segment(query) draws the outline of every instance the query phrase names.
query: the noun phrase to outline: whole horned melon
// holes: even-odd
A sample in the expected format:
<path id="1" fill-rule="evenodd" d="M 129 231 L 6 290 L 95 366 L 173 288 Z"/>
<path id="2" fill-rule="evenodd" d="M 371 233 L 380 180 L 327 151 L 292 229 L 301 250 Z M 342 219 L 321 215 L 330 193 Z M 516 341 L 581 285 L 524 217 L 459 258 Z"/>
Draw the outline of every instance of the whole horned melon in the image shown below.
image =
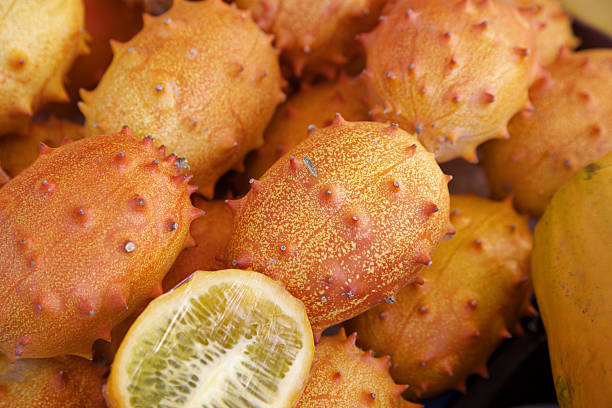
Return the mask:
<path id="1" fill-rule="evenodd" d="M 371 122 L 346 122 L 337 114 L 334 122 L 326 128 L 313 130 L 308 138 L 293 148 L 270 168 L 259 181 L 251 179 L 251 190 L 242 200 L 229 202 L 235 211 L 234 230 L 228 248 L 228 260 L 232 265 L 261 272 L 284 283 L 289 292 L 305 304 L 313 330 L 317 336 L 326 328 L 352 317 L 385 300 L 391 302 L 399 289 L 415 280 L 424 266 L 430 264 L 430 254 L 451 228 L 448 216 L 448 180 L 432 157 L 413 136 L 394 125 Z"/>
<path id="2" fill-rule="evenodd" d="M 106 133 L 126 124 L 140 137 L 154 135 L 158 144 L 163 144 L 180 156 L 186 157 L 196 184 L 207 198 L 213 197 L 215 181 L 231 168 L 243 168 L 242 161 L 247 152 L 263 144 L 263 132 L 274 112 L 276 105 L 285 99 L 281 89 L 283 83 L 276 50 L 270 44 L 271 38 L 260 30 L 247 14 L 218 0 L 195 2 L 177 0 L 171 10 L 159 18 L 144 14 L 144 29 L 126 44 L 114 44 L 114 59 L 97 88 L 92 92 L 81 92 L 84 102 L 79 106 L 86 118 L 88 133 L 92 135 Z"/>
<path id="3" fill-rule="evenodd" d="M 555 191 L 575 175 L 585 166 L 612 151 L 612 50 L 584 50 L 577 53 L 565 53 L 554 63 L 548 67 L 549 75 L 535 83 L 529 92 L 534 108 L 515 115 L 509 125 L 510 139 L 506 141 L 491 141 L 483 146 L 483 164 L 493 195 L 499 198 L 509 195 L 513 196 L 515 204 L 519 210 L 537 216 L 542 214 Z"/>
<path id="4" fill-rule="evenodd" d="M 82 0 L 20 0 L 4 1 L 0 2 L 0 15 L 3 19 L 0 23 L 0 134 L 18 131 L 27 124 L 34 112 L 47 102 L 66 102 L 69 98 L 62 83 L 76 56 L 87 52 L 86 39 L 84 28 L 84 9 Z"/>
<path id="5" fill-rule="evenodd" d="M 41 143 L 53 148 L 58 147 L 66 141 L 73 141 L 81 139 L 85 137 L 85 128 L 81 125 L 52 117 L 47 120 L 41 121 L 32 121 L 18 134 L 11 134 L 3 136 L 0 140 L 0 160 L 3 164 L 6 171 L 11 177 L 15 177 L 33 163 L 38 157 Z"/>
<path id="6" fill-rule="evenodd" d="M 535 314 L 529 300 L 531 292 L 529 263 L 532 240 L 527 220 L 516 213 L 509 202 L 495 202 L 469 195 L 461 196 L 451 195 L 451 221 L 457 229 L 456 235 L 449 241 L 442 242 L 432 256 L 433 266 L 424 271 L 421 284 L 408 285 L 400 291 L 395 304 L 382 304 L 347 323 L 348 330 L 357 332 L 359 345 L 393 357 L 392 376 L 398 382 L 411 385 L 405 393 L 409 399 L 429 398 L 452 388 L 465 391 L 465 380 L 475 372 L 487 377 L 487 360 L 503 339 L 511 336 L 511 331 L 522 332 L 519 320 L 525 314 Z"/>
<path id="7" fill-rule="evenodd" d="M 299 92 L 290 97 L 287 101 L 278 108 L 264 135 L 264 145 L 253 154 L 247 158 L 246 171 L 249 177 L 259 178 L 281 157 L 292 148 L 307 137 L 313 129 L 328 126 L 333 120 L 335 113 L 340 113 L 347 121 L 355 121 L 368 120 L 369 117 L 365 99 L 365 88 L 359 79 L 343 76 L 337 81 L 321 83 L 312 87 L 304 84 Z"/>
<path id="8" fill-rule="evenodd" d="M 546 65 L 552 63 L 557 57 L 563 48 L 573 49 L 579 45 L 579 40 L 574 36 L 571 25 L 571 20 L 565 12 L 561 4 L 560 0 L 505 0 L 512 4 L 516 5 L 525 17 L 531 20 L 536 26 L 537 31 L 536 38 L 536 50 L 538 59 Z"/>
<path id="9" fill-rule="evenodd" d="M 385 10 L 385 15 L 380 24 L 370 33 L 362 36 L 367 56 L 367 67 L 363 74 L 370 96 L 370 104 L 374 118 L 398 123 L 401 127 L 417 134 L 422 144 L 442 162 L 461 157 L 471 161 L 477 161 L 475 148 L 481 143 L 492 138 L 508 138 L 506 126 L 509 119 L 528 103 L 528 88 L 535 76 L 536 62 L 534 55 L 535 31 L 517 8 L 500 0 L 477 1 L 471 0 L 399 0 Z"/>
<path id="10" fill-rule="evenodd" d="M 176 155 L 165 156 L 164 149 L 155 149 L 150 137 L 138 142 L 125 127 L 121 133 L 88 138 L 53 149 L 42 145 L 42 154 L 37 161 L 0 189 L 0 297 L 5 300 L 0 305 L 0 351 L 11 359 L 51 357 L 66 354 L 90 357 L 92 344 L 97 338 L 109 339 L 111 329 L 149 299 L 161 294 L 162 279 L 187 241 L 191 221 L 203 212 L 193 207 L 188 197 L 196 188 L 188 184 L 190 177 L 178 173 L 175 165 Z"/>
<path id="11" fill-rule="evenodd" d="M 79 357 L 71 356 L 58 357 L 51 359 L 27 359 L 11 364 L 8 359 L 0 355 L 0 408 L 106 408 L 102 387 L 105 381 L 104 376 L 108 371 L 108 367 L 96 365 L 92 362 Z"/>
<path id="12" fill-rule="evenodd" d="M 612 212 L 609 207 L 612 200 L 612 152 L 596 162 L 588 165 L 555 193 L 544 214 L 536 227 L 532 262 L 534 286 L 547 335 L 553 374 L 559 405 L 563 408 L 612 407 L 612 389 L 608 386 L 612 369 L 612 355 L 609 350 L 612 337 L 612 285 L 610 241 L 612 243 Z"/>
<path id="13" fill-rule="evenodd" d="M 339 333 L 334 336 L 324 336 L 315 348 L 315 355 L 310 376 L 304 391 L 295 408 L 324 408 L 328 407 L 343 408 L 367 407 L 378 408 L 416 408 L 421 406 L 402 399 L 401 395 L 408 386 L 395 384 L 389 373 L 390 357 L 374 358 L 371 351 L 366 352 L 355 346 L 356 332 L 347 337 L 342 327 Z"/>
<path id="14" fill-rule="evenodd" d="M 361 33 L 370 31 L 377 23 L 381 11 L 387 0 L 310 0 L 307 4 L 300 0 L 236 0 L 239 7 L 251 10 L 255 20 L 264 31 L 274 34 L 276 38 L 275 43 L 283 52 L 282 58 L 290 64 L 295 75 L 300 77 L 304 74 L 310 76 L 322 74 L 330 78 L 335 76 L 341 67 L 362 52 L 355 36 Z"/>

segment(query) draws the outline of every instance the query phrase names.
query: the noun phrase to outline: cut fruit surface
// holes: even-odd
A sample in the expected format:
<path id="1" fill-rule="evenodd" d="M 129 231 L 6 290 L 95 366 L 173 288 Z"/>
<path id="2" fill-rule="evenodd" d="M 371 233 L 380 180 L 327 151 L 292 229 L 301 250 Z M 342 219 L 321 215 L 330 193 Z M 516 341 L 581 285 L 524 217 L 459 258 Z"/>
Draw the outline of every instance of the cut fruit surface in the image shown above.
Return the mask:
<path id="1" fill-rule="evenodd" d="M 228 407 L 236 408 L 269 407 L 290 408 L 297 399 L 308 377 L 314 351 L 312 332 L 304 307 L 300 301 L 294 298 L 277 282 L 261 274 L 249 271 L 224 270 L 215 272 L 195 272 L 191 280 L 151 302 L 132 327 L 120 347 L 107 384 L 108 402 L 112 408 L 125 407 L 134 408 L 157 407 L 161 408 Z"/>

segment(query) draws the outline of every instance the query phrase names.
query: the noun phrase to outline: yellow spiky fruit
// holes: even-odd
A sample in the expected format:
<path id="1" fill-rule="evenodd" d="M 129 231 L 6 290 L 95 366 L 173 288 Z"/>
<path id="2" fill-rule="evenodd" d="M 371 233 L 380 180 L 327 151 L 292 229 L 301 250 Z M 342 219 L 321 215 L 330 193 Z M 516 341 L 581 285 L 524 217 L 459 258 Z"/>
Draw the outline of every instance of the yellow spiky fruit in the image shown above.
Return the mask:
<path id="1" fill-rule="evenodd" d="M 84 29 L 84 9 L 82 0 L 20 0 L 0 2 L 0 15 L 3 19 L 0 23 L 0 135 L 17 131 L 26 126 L 34 112 L 45 103 L 54 101 L 61 102 L 69 100 L 62 81 L 78 54 L 87 53 L 86 36 Z"/>
<path id="2" fill-rule="evenodd" d="M 324 336 L 315 348 L 315 355 L 310 376 L 305 389 L 295 408 L 412 408 L 420 407 L 420 405 L 409 403 L 400 396 L 408 386 L 395 384 L 389 373 L 390 357 L 374 358 L 371 351 L 366 352 L 355 346 L 356 332 L 347 337 L 342 327 L 336 336 Z"/>
<path id="3" fill-rule="evenodd" d="M 277 52 L 270 44 L 271 38 L 259 30 L 248 14 L 217 0 L 198 2 L 177 0 L 172 8 L 164 15 L 157 17 L 146 15 L 144 29 L 126 44 L 115 44 L 113 61 L 96 89 L 91 92 L 81 92 L 84 102 L 79 106 L 86 118 L 88 134 L 92 135 L 116 131 L 126 123 L 138 137 L 153 135 L 156 143 L 165 145 L 180 156 L 186 157 L 196 184 L 207 198 L 213 196 L 216 179 L 229 170 L 243 168 L 242 161 L 247 152 L 263 144 L 263 132 L 274 112 L 276 105 L 284 100 Z"/>
<path id="4" fill-rule="evenodd" d="M 533 108 L 515 115 L 509 123 L 510 140 L 492 141 L 483 146 L 483 164 L 493 195 L 499 198 L 512 195 L 518 210 L 537 216 L 543 213 L 547 204 L 557 189 L 575 175 L 586 165 L 612 151 L 612 50 L 601 49 L 581 51 L 577 53 L 562 53 L 557 61 L 548 67 L 549 74 L 530 89 L 530 96 L 533 102 Z"/>
<path id="5" fill-rule="evenodd" d="M 423 271 L 422 282 L 407 286 L 400 291 L 395 304 L 381 304 L 349 322 L 346 327 L 359 333 L 359 345 L 393 357 L 392 376 L 396 381 L 411 385 L 405 393 L 410 399 L 428 398 L 453 388 L 464 391 L 466 378 L 475 372 L 487 376 L 486 361 L 503 339 L 514 333 L 522 333 L 519 321 L 523 315 L 536 313 L 530 303 L 529 263 L 532 240 L 527 221 L 513 210 L 510 202 L 496 202 L 470 195 L 462 196 L 452 195 L 451 200 L 451 221 L 458 231 L 450 241 L 442 242 L 432 256 L 433 266 Z"/>
<path id="6" fill-rule="evenodd" d="M 490 138 L 507 138 L 506 126 L 509 119 L 528 103 L 528 88 L 534 78 L 537 66 L 533 51 L 535 46 L 535 30 L 515 7 L 500 0 L 475 1 L 471 0 L 399 0 L 385 10 L 385 15 L 380 24 L 370 33 L 362 36 L 367 56 L 367 68 L 363 75 L 370 97 L 369 101 L 374 118 L 398 123 L 401 127 L 417 134 L 422 144 L 441 162 L 460 157 L 476 162 L 476 146 Z"/>
<path id="7" fill-rule="evenodd" d="M 359 79 L 342 76 L 338 81 L 321 83 L 312 87 L 304 84 L 301 90 L 290 98 L 278 108 L 264 135 L 264 145 L 248 158 L 246 164 L 246 172 L 249 177 L 259 178 L 281 157 L 292 148 L 307 137 L 313 129 L 328 126 L 333 120 L 335 113 L 340 113 L 347 121 L 356 121 L 367 120 L 369 116 L 365 98 L 365 88 Z"/>

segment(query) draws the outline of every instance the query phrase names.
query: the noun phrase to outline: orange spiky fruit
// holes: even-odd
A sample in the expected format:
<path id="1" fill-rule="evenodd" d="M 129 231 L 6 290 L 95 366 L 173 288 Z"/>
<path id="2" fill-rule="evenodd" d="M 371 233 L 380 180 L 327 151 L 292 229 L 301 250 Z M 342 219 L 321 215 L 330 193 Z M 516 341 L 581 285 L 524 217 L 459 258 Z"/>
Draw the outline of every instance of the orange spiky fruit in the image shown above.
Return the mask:
<path id="1" fill-rule="evenodd" d="M 415 408 L 421 405 L 409 403 L 400 396 L 408 386 L 395 384 L 389 373 L 390 357 L 374 358 L 371 351 L 366 352 L 355 346 L 356 332 L 347 337 L 342 327 L 339 333 L 334 336 L 324 336 L 315 348 L 315 355 L 310 376 L 305 389 L 295 408 L 320 408 L 329 407 L 344 408 L 365 407 L 382 408 Z"/>
<path id="2" fill-rule="evenodd" d="M 0 241 L 0 296 L 8 300 L 0 305 L 0 351 L 12 359 L 23 357 L 41 358 L 69 354 L 90 357 L 92 344 L 97 338 L 109 339 L 111 329 L 149 299 L 161 294 L 161 280 L 187 242 L 190 222 L 203 212 L 193 207 L 188 197 L 196 188 L 188 184 L 190 178 L 178 172 L 175 164 L 176 155 L 165 156 L 164 149 L 155 149 L 150 137 L 138 142 L 125 127 L 121 133 L 88 138 L 53 149 L 42 145 L 39 159 L 0 189 L 0 222 L 2 234 Z"/>
<path id="3" fill-rule="evenodd" d="M 326 328 L 352 317 L 385 300 L 392 302 L 398 290 L 416 279 L 422 268 L 430 263 L 430 254 L 449 230 L 447 177 L 442 173 L 432 154 L 426 151 L 414 136 L 393 125 L 371 122 L 346 122 L 337 114 L 334 122 L 326 128 L 313 130 L 308 138 L 293 148 L 270 168 L 259 181 L 252 179 L 250 192 L 239 201 L 229 201 L 235 212 L 234 229 L 228 248 L 228 263 L 243 268 L 252 268 L 284 283 L 289 292 L 305 304 L 313 330 L 317 336 Z"/>
<path id="4" fill-rule="evenodd" d="M 276 44 L 283 52 L 282 58 L 290 64 L 296 76 L 322 74 L 330 78 L 335 76 L 343 65 L 362 52 L 355 36 L 360 33 L 367 32 L 375 26 L 386 0 L 312 0 L 307 4 L 299 0 L 237 0 L 238 6 L 252 11 L 255 21 L 266 31 L 276 35 Z"/>
<path id="5" fill-rule="evenodd" d="M 401 0 L 385 10 L 384 20 L 370 33 L 362 36 L 367 55 L 367 68 L 363 75 L 369 91 L 372 113 L 375 118 L 398 123 L 401 127 L 417 134 L 422 144 L 441 162 L 460 157 L 476 162 L 476 146 L 489 139 L 507 137 L 506 125 L 509 119 L 528 103 L 528 88 L 535 76 L 536 60 L 534 56 L 535 32 L 517 8 L 500 0 L 481 1 L 465 0 Z"/>
<path id="6" fill-rule="evenodd" d="M 171 289 L 197 270 L 215 271 L 225 268 L 225 253 L 233 228 L 233 215 L 229 207 L 223 200 L 207 201 L 194 194 L 192 199 L 194 206 L 204 211 L 204 216 L 196 220 L 191 224 L 190 231 L 193 241 L 193 246 L 183 250 L 162 282 L 162 286 L 165 292 Z"/>
<path id="7" fill-rule="evenodd" d="M 466 378 L 475 372 L 487 377 L 486 361 L 504 338 L 511 336 L 511 332 L 522 332 L 519 321 L 524 314 L 536 312 L 530 305 L 529 262 L 532 240 L 527 220 L 516 213 L 509 202 L 495 202 L 469 195 L 457 196 L 451 197 L 451 221 L 457 229 L 456 235 L 449 241 L 442 242 L 432 256 L 433 266 L 424 271 L 421 284 L 411 284 L 400 291 L 395 304 L 381 304 L 349 322 L 346 327 L 359 333 L 359 345 L 393 357 L 392 376 L 396 381 L 410 385 L 405 394 L 410 399 L 427 398 L 453 388 L 464 391 Z"/>
<path id="8" fill-rule="evenodd" d="M 49 359 L 31 359 L 21 360 L 13 364 L 0 354 L 0 408 L 48 408 L 52 407 L 73 408 L 106 408 L 102 390 L 105 375 L 108 371 L 108 367 L 98 366 L 89 361 L 79 357 L 66 356 Z"/>
<path id="9" fill-rule="evenodd" d="M 583 50 L 577 53 L 563 53 L 556 62 L 548 66 L 549 75 L 537 82 L 530 90 L 530 97 L 533 102 L 533 109 L 524 111 L 514 116 L 509 125 L 510 139 L 506 141 L 492 141 L 483 146 L 483 165 L 492 191 L 495 197 L 513 196 L 514 202 L 519 210 L 537 216 L 542 214 L 555 191 L 588 164 L 602 157 L 612 150 L 612 50 Z"/>
<path id="10" fill-rule="evenodd" d="M 82 0 L 21 0 L 0 2 L 0 15 L 2 19 L 0 26 L 0 63 L 3 67 L 0 71 L 0 134 L 18 131 L 26 126 L 34 112 L 47 102 L 55 101 L 62 102 L 69 100 L 62 81 L 77 55 L 87 52 L 86 37 L 84 30 L 84 10 Z"/>
<path id="11" fill-rule="evenodd" d="M 263 132 L 274 112 L 276 105 L 285 99 L 281 89 L 283 83 L 276 50 L 270 44 L 271 38 L 260 30 L 247 14 L 218 0 L 199 2 L 177 0 L 171 10 L 159 17 L 145 16 L 143 30 L 127 43 L 114 45 L 114 59 L 97 88 L 92 92 L 82 92 L 84 103 L 79 105 L 86 118 L 88 134 L 106 133 L 126 123 L 138 137 L 153 135 L 158 143 L 187 158 L 195 183 L 207 198 L 213 197 L 215 181 L 231 168 L 242 168 L 242 161 L 247 152 L 263 144 Z"/>
<path id="12" fill-rule="evenodd" d="M 0 160 L 3 164 L 6 171 L 11 177 L 15 177 L 34 162 L 39 157 L 40 144 L 43 143 L 49 147 L 54 148 L 58 147 L 65 141 L 73 141 L 81 139 L 85 136 L 85 128 L 81 125 L 54 117 L 50 117 L 48 120 L 40 121 L 31 121 L 26 128 L 21 131 L 21 134 L 11 134 L 3 136 L 0 140 Z"/>
<path id="13" fill-rule="evenodd" d="M 246 172 L 249 177 L 259 178 L 281 157 L 297 144 L 306 138 L 313 129 L 328 126 L 333 120 L 335 113 L 340 113 L 347 121 L 361 121 L 369 118 L 365 97 L 365 88 L 359 79 L 343 76 L 337 81 L 321 83 L 312 87 L 303 83 L 300 91 L 292 96 L 278 108 L 264 135 L 264 145 L 248 158 L 246 164 Z"/>
<path id="14" fill-rule="evenodd" d="M 516 5 L 526 18 L 530 19 L 536 26 L 537 31 L 536 38 L 536 49 L 537 55 L 540 61 L 545 64 L 549 64 L 555 60 L 563 48 L 573 49 L 578 46 L 580 41 L 573 35 L 570 19 L 563 9 L 560 0 L 505 0 L 512 4 Z"/>

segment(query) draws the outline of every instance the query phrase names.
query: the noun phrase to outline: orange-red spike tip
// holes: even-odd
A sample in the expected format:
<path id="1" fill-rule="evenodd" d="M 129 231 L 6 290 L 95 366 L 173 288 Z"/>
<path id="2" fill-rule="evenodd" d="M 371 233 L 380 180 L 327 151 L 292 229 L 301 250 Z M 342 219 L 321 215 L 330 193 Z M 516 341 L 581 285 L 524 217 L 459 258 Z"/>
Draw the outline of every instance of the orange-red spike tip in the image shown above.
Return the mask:
<path id="1" fill-rule="evenodd" d="M 419 276 L 415 278 L 414 283 L 420 286 L 422 286 L 425 282 L 422 277 Z"/>
<path id="2" fill-rule="evenodd" d="M 240 207 L 241 200 L 232 200 L 226 199 L 228 200 L 225 200 L 226 205 L 229 207 L 233 214 L 234 215 L 239 211 Z"/>
<path id="3" fill-rule="evenodd" d="M 525 312 L 525 315 L 530 317 L 534 317 L 538 316 L 538 312 L 530 303 L 526 308 L 524 314 Z"/>
<path id="4" fill-rule="evenodd" d="M 177 156 L 175 153 L 173 153 L 164 158 L 164 162 L 168 163 L 170 165 L 174 165 L 178 157 Z"/>
<path id="5" fill-rule="evenodd" d="M 428 266 L 432 265 L 432 260 L 430 256 L 424 252 L 420 252 L 416 255 L 415 260 L 415 262 L 424 265 Z"/>
<path id="6" fill-rule="evenodd" d="M 509 339 L 512 338 L 512 334 L 506 329 L 502 329 L 500 332 L 500 337 L 505 339 Z"/>
<path id="7" fill-rule="evenodd" d="M 464 394 L 466 393 L 466 386 L 465 382 L 461 382 L 457 384 L 456 384 L 454 388 L 458 391 Z"/>
<path id="8" fill-rule="evenodd" d="M 263 189 L 263 187 L 261 183 L 255 179 L 253 178 L 252 177 L 249 181 L 249 183 L 251 187 L 251 191 L 253 191 L 253 193 L 260 193 Z"/>
<path id="9" fill-rule="evenodd" d="M 45 143 L 41 142 L 39 144 L 39 153 L 40 155 L 44 155 L 49 153 L 54 150 L 54 149 L 48 146 Z"/>
<path id="10" fill-rule="evenodd" d="M 486 364 L 478 368 L 476 371 L 477 374 L 486 379 L 490 378 L 489 377 L 489 372 L 487 367 Z"/>

